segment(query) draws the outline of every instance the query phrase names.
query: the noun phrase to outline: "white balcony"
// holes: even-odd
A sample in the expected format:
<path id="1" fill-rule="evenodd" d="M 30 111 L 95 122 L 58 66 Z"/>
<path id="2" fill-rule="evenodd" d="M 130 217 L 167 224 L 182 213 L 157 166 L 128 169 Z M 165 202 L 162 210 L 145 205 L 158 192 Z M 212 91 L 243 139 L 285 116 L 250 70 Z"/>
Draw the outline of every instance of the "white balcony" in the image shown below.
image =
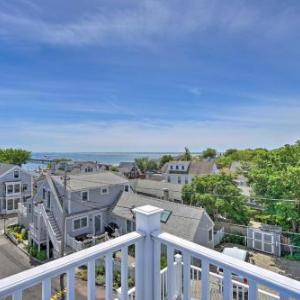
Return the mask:
<path id="1" fill-rule="evenodd" d="M 300 299 L 300 282 L 232 258 L 215 251 L 187 241 L 167 233 L 160 233 L 160 209 L 150 206 L 135 208 L 137 231 L 119 237 L 23 272 L 4 279 L 0 280 L 0 299 L 12 295 L 14 300 L 22 299 L 23 290 L 38 284 L 42 282 L 42 294 L 40 298 L 44 300 L 51 298 L 51 279 L 63 273 L 67 273 L 67 300 L 75 299 L 75 273 L 77 266 L 88 265 L 88 282 L 87 287 L 89 300 L 94 300 L 96 296 L 95 279 L 95 263 L 100 258 L 105 258 L 105 293 L 106 299 L 113 300 L 113 253 L 118 251 L 122 252 L 121 269 L 121 278 L 120 299 L 154 300 L 165 299 L 169 300 L 180 299 L 250 299 L 273 300 L 277 299 L 292 300 Z M 129 258 L 128 249 L 129 245 L 135 245 L 135 287 L 128 290 L 128 262 Z M 168 265 L 163 271 L 160 266 L 161 251 L 161 245 L 165 245 Z M 247 279 L 247 284 L 244 283 L 237 278 Z M 195 260 L 199 262 L 199 266 L 193 266 Z M 181 255 L 174 256 L 175 251 Z M 211 293 L 213 289 L 217 293 Z M 221 268 L 223 272 L 218 272 Z"/>

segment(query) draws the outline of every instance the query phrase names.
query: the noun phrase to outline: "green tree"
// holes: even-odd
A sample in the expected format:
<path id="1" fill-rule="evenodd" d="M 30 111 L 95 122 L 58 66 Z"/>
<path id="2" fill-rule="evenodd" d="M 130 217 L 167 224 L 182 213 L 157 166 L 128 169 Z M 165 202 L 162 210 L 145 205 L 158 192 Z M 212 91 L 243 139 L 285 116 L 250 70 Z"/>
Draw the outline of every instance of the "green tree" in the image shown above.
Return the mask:
<path id="1" fill-rule="evenodd" d="M 160 168 L 168 162 L 174 160 L 173 156 L 168 154 L 164 155 L 160 158 L 159 164 L 159 168 Z"/>
<path id="2" fill-rule="evenodd" d="M 267 210 L 264 213 L 270 215 L 269 222 L 280 225 L 286 230 L 300 231 L 300 154 L 300 145 L 296 143 L 295 145 L 286 145 L 259 155 L 249 173 L 249 177 L 251 185 L 255 193 Z"/>
<path id="3" fill-rule="evenodd" d="M 180 159 L 184 161 L 190 161 L 192 160 L 192 156 L 190 151 L 186 146 L 184 152 L 181 156 Z"/>
<path id="4" fill-rule="evenodd" d="M 158 169 L 158 165 L 157 161 L 153 159 L 149 159 L 148 157 L 144 157 L 140 158 L 136 158 L 135 161 L 138 167 L 143 174 L 146 171 L 156 171 Z"/>
<path id="5" fill-rule="evenodd" d="M 201 156 L 204 158 L 215 158 L 217 156 L 217 152 L 216 149 L 210 148 L 208 148 L 202 152 Z"/>
<path id="6" fill-rule="evenodd" d="M 0 149 L 0 162 L 5 163 L 20 165 L 25 164 L 31 157 L 31 152 L 21 149 L 8 148 L 6 149 Z"/>
<path id="7" fill-rule="evenodd" d="M 217 220 L 218 214 L 229 219 L 236 223 L 243 224 L 248 224 L 249 220 L 248 211 L 245 204 L 245 199 L 241 194 L 240 190 L 236 185 L 231 176 L 222 173 L 219 174 L 197 177 L 193 179 L 192 183 L 184 186 L 183 189 L 183 199 L 185 203 L 204 207 L 213 220 Z"/>

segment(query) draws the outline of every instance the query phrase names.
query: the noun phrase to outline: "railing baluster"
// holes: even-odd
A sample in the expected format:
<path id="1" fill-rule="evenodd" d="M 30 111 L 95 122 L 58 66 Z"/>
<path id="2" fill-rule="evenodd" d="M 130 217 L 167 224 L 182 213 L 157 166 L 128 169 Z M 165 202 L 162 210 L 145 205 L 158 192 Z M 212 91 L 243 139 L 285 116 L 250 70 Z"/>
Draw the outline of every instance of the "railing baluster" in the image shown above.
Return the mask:
<path id="1" fill-rule="evenodd" d="M 51 278 L 47 278 L 42 281 L 42 299 L 45 300 L 50 300 L 51 298 Z"/>
<path id="2" fill-rule="evenodd" d="M 183 258 L 183 295 L 184 295 L 183 299 L 186 300 L 190 300 L 191 292 L 190 294 L 191 280 L 191 270 L 190 268 L 191 258 L 190 254 L 185 252 Z M 193 270 L 193 274 L 192 277 L 194 275 L 194 271 Z"/>
<path id="3" fill-rule="evenodd" d="M 173 300 L 174 296 L 174 249 L 173 247 L 168 245 L 167 250 L 167 261 L 168 265 L 167 272 L 168 277 L 167 278 L 167 299 L 169 300 Z"/>
<path id="4" fill-rule="evenodd" d="M 253 280 L 249 280 L 248 296 L 248 300 L 256 300 L 257 298 L 257 286 L 255 281 Z M 243 287 L 243 291 L 244 293 L 244 289 Z"/>
<path id="5" fill-rule="evenodd" d="M 224 274 L 223 281 L 223 300 L 231 300 L 233 295 L 232 290 L 232 283 L 231 272 L 227 269 L 225 269 L 223 273 Z"/>
<path id="6" fill-rule="evenodd" d="M 144 256 L 143 249 L 143 241 L 141 240 L 135 244 L 136 249 L 135 254 L 136 264 L 135 272 L 136 294 L 136 299 L 142 299 L 143 297 L 143 271 L 144 271 L 142 267 L 143 263 L 143 254 Z"/>
<path id="7" fill-rule="evenodd" d="M 22 290 L 18 290 L 14 292 L 12 296 L 12 299 L 15 300 L 22 300 Z"/>
<path id="8" fill-rule="evenodd" d="M 122 249 L 122 253 L 121 270 L 121 300 L 127 300 L 128 298 L 128 247 L 123 247 Z"/>
<path id="9" fill-rule="evenodd" d="M 201 298 L 202 300 L 206 300 L 209 299 L 209 294 L 210 296 L 209 289 L 209 264 L 207 260 L 203 259 L 201 261 L 201 293 L 202 297 Z"/>
<path id="10" fill-rule="evenodd" d="M 75 299 L 75 270 L 74 268 L 67 270 L 67 298 L 68 300 L 72 300 Z"/>
<path id="11" fill-rule="evenodd" d="M 105 274 L 106 280 L 105 299 L 107 300 L 112 300 L 113 277 L 113 266 L 112 253 L 110 253 L 105 256 Z"/>
<path id="12" fill-rule="evenodd" d="M 161 244 L 158 240 L 154 241 L 154 258 L 153 256 L 154 262 L 154 300 L 160 300 L 161 298 L 161 285 L 164 285 L 164 275 L 161 275 L 160 270 L 160 266 L 161 248 Z"/>
<path id="13" fill-rule="evenodd" d="M 88 280 L 87 285 L 88 283 L 88 300 L 95 300 L 95 260 L 92 260 L 88 261 Z"/>

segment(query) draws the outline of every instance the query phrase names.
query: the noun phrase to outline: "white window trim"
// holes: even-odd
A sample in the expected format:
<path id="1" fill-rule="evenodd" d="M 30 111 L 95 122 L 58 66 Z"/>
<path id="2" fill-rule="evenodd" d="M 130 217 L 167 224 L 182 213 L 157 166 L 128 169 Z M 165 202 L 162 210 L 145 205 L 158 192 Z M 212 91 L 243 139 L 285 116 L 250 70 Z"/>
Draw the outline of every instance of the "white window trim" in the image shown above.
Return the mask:
<path id="1" fill-rule="evenodd" d="M 101 195 L 105 195 L 109 194 L 109 188 L 107 187 L 102 187 L 101 190 Z M 103 188 L 104 189 L 108 190 L 105 192 L 103 192 Z"/>
<path id="2" fill-rule="evenodd" d="M 88 228 L 89 225 L 88 224 L 89 221 L 88 216 L 81 216 L 83 217 L 78 217 L 73 219 L 72 222 L 72 230 L 75 231 L 81 230 L 87 228 Z M 76 220 L 80 220 L 84 218 L 88 219 L 87 220 L 86 226 L 82 227 L 76 229 L 74 226 Z M 80 222 L 81 224 L 81 221 Z"/>
<path id="3" fill-rule="evenodd" d="M 85 190 L 81 191 L 81 201 L 84 202 L 90 201 L 89 200 L 89 191 L 88 190 Z M 83 193 L 87 193 L 87 200 L 82 200 L 82 195 Z"/>

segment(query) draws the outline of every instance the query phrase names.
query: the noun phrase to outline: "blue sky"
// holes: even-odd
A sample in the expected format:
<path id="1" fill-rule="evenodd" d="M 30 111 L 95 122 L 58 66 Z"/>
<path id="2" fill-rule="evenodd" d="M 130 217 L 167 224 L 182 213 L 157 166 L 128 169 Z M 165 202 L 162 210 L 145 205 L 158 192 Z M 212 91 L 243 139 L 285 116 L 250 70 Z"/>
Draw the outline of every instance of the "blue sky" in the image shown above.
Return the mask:
<path id="1" fill-rule="evenodd" d="M 209 146 L 222 150 L 231 147 L 273 147 L 287 143 L 291 143 L 300 138 L 300 1 L 176 1 L 135 1 L 117 0 L 103 1 L 11 0 L 0 2 L 0 146 L 24 147 L 33 151 L 179 151 L 188 145 L 192 151 L 199 151 Z"/>

